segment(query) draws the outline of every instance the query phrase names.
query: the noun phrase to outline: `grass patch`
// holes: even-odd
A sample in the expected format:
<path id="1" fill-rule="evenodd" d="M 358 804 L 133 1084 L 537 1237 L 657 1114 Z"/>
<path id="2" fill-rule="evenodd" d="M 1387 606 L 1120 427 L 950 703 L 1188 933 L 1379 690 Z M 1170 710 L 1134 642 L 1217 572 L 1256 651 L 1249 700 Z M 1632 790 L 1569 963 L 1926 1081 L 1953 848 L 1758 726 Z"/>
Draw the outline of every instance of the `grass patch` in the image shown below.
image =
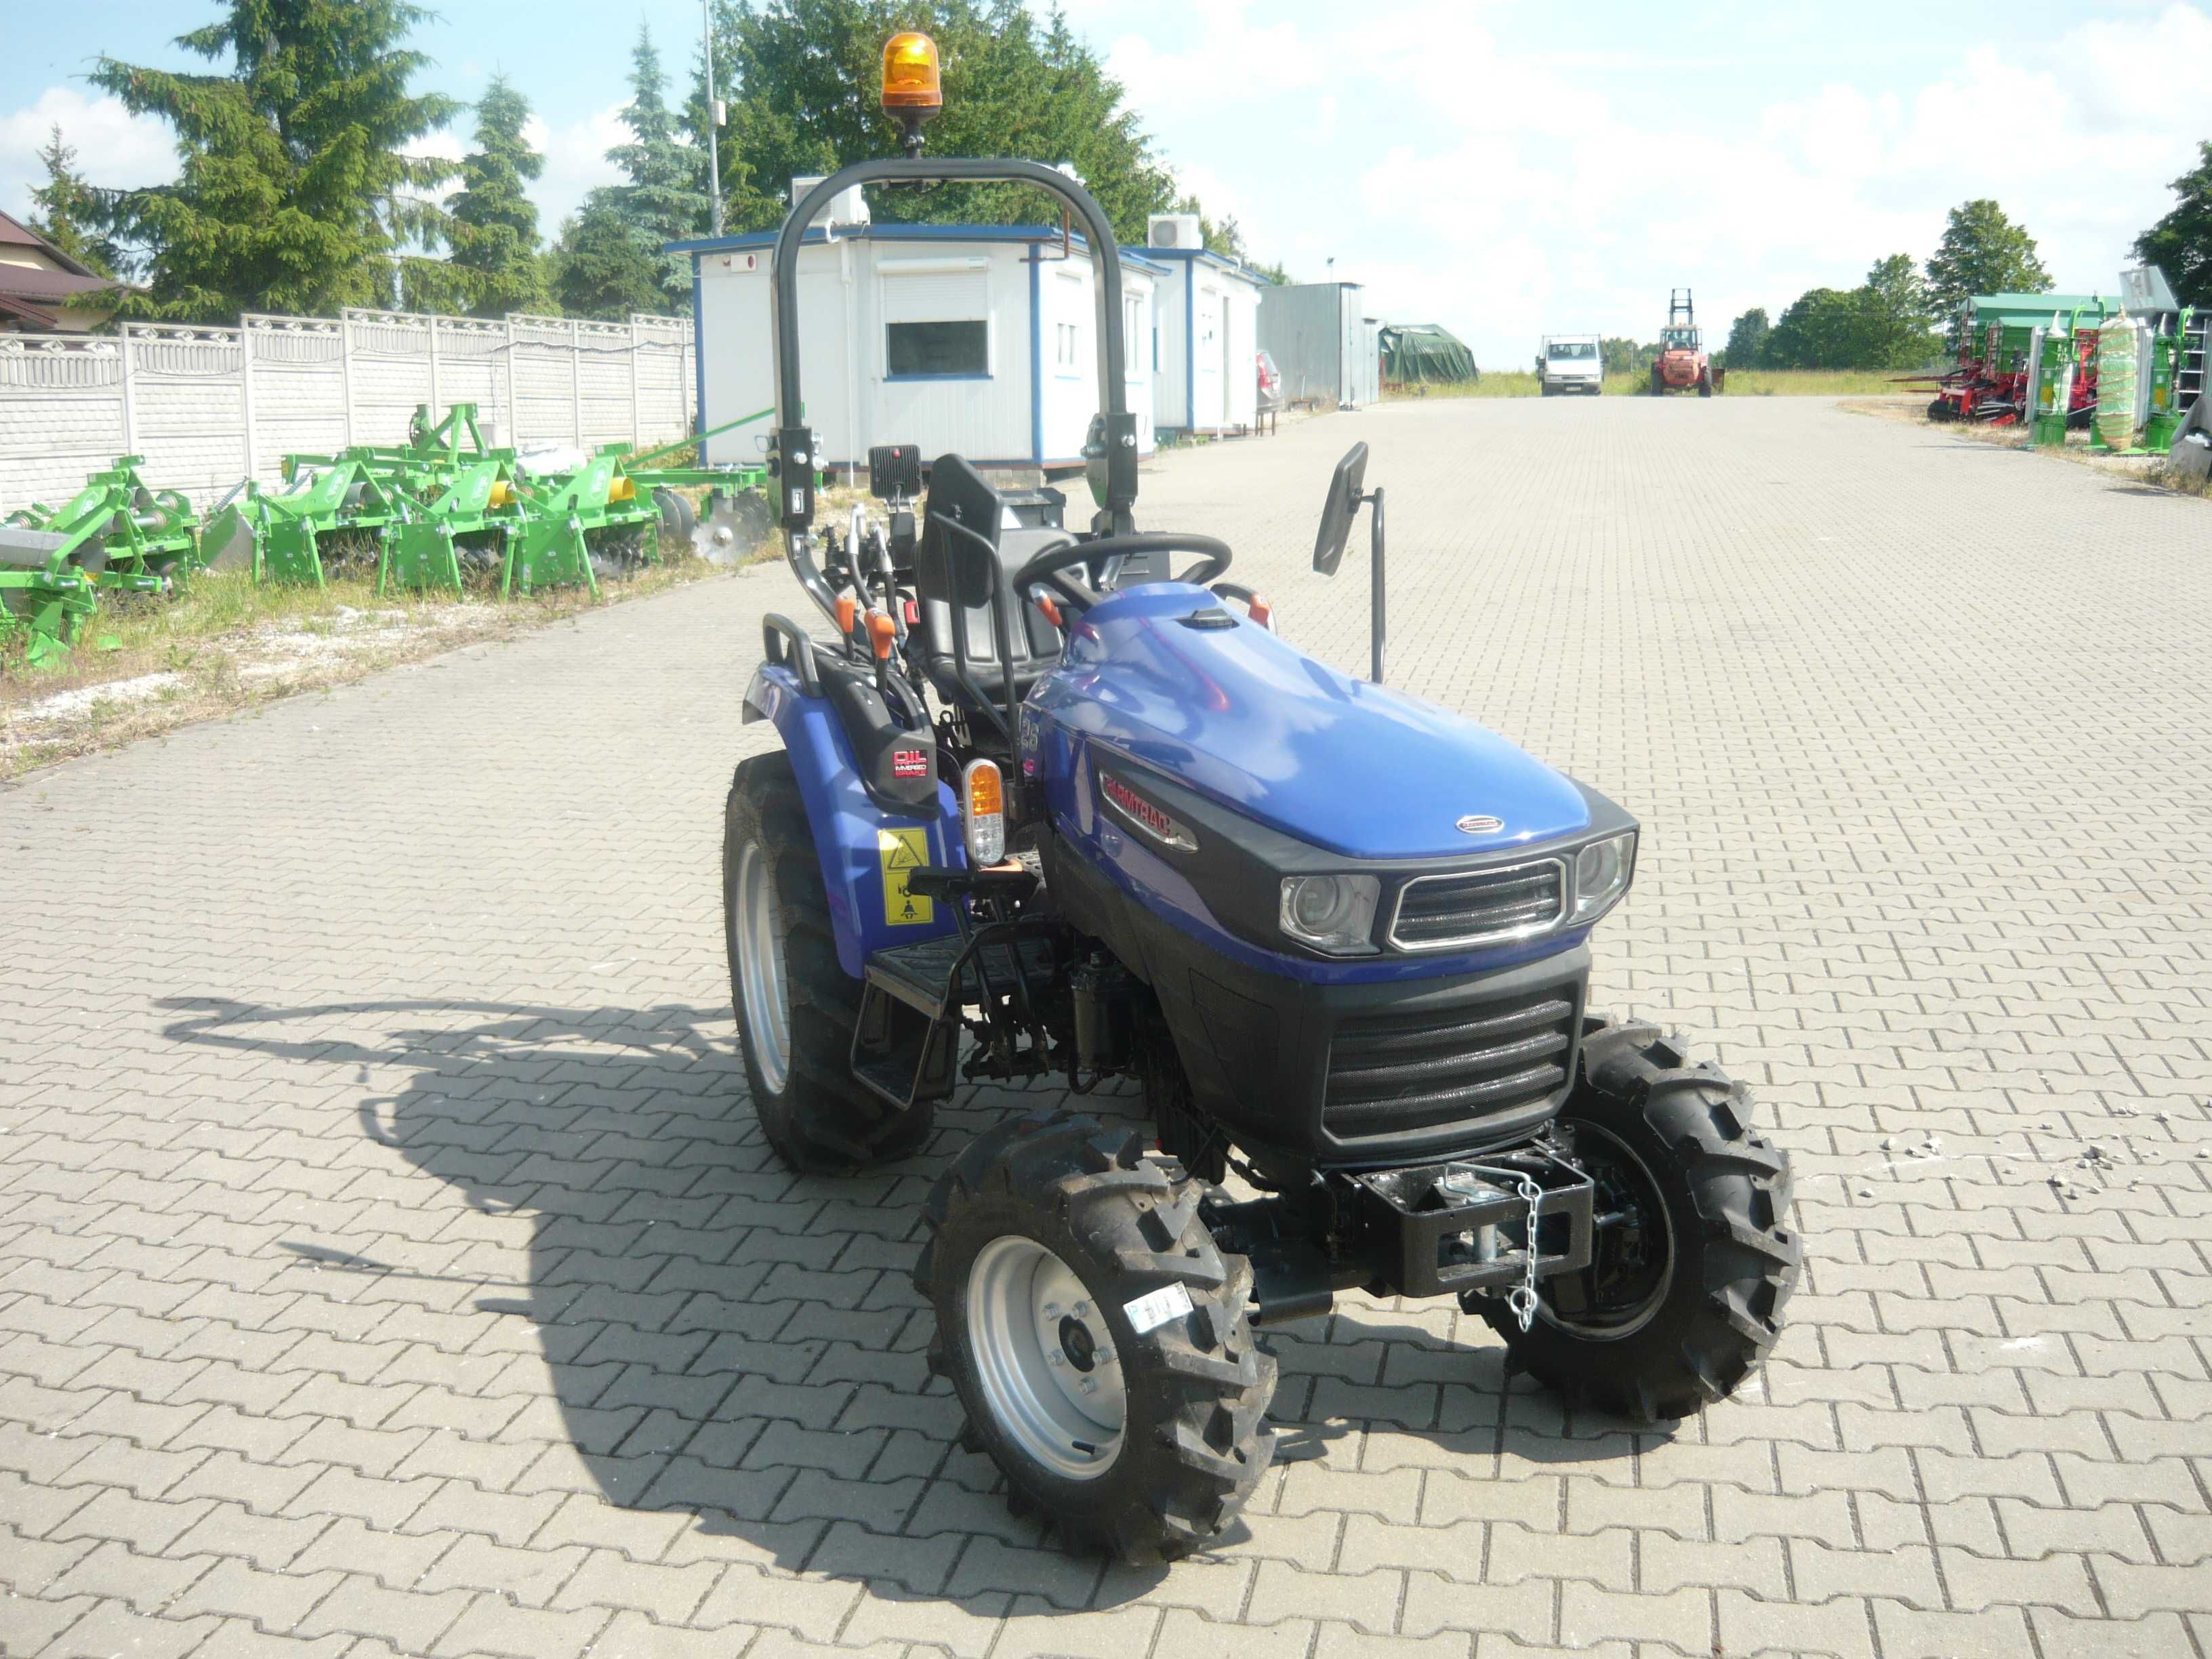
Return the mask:
<path id="1" fill-rule="evenodd" d="M 591 594 L 582 587 L 550 590 L 501 602 L 480 577 L 465 596 L 393 592 L 377 598 L 373 571 L 337 576 L 323 588 L 255 584 L 248 574 L 201 573 L 171 599 L 102 594 L 100 610 L 73 650 L 53 670 L 32 672 L 21 661 L 20 640 L 0 665 L 0 781 L 59 760 L 356 678 L 477 641 L 514 637 L 592 608 Z M 624 579 L 599 580 L 602 601 L 635 599 L 727 573 L 694 556 L 688 544 L 663 537 L 660 562 Z"/>
<path id="2" fill-rule="evenodd" d="M 1734 397 L 1829 397 L 1889 395 L 1900 392 L 1889 372 L 1747 370 L 1727 374 L 1721 395 Z M 1540 396 L 1538 377 L 1532 372 L 1491 371 L 1476 382 L 1442 384 L 1387 392 L 1387 401 L 1411 401 L 1426 398 L 1509 398 Z M 1602 386 L 1604 396 L 1649 396 L 1649 373 L 1607 374 Z M 1676 392 L 1672 396 L 1694 396 L 1694 392 Z"/>

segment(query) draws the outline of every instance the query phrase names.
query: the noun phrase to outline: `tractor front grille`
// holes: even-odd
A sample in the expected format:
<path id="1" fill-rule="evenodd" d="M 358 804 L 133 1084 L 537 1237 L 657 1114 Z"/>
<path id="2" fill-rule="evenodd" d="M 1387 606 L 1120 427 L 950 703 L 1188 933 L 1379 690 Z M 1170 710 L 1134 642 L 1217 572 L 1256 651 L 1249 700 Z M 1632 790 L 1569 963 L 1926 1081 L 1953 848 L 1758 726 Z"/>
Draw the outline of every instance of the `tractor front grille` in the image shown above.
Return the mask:
<path id="1" fill-rule="evenodd" d="M 1349 1018 L 1337 1027 L 1332 1044 L 1323 1109 L 1323 1127 L 1342 1141 L 1484 1118 L 1534 1103 L 1565 1088 L 1571 1073 L 1578 1018 L 1575 984 L 1551 987 L 1520 998 L 1415 1015 L 1388 1014 Z"/>
<path id="2" fill-rule="evenodd" d="M 1565 902 L 1565 866 L 1559 859 L 1547 859 L 1476 871 L 1418 878 L 1401 889 L 1389 935 L 1391 944 L 1402 950 L 1434 950 L 1511 940 L 1540 933 L 1559 921 Z"/>

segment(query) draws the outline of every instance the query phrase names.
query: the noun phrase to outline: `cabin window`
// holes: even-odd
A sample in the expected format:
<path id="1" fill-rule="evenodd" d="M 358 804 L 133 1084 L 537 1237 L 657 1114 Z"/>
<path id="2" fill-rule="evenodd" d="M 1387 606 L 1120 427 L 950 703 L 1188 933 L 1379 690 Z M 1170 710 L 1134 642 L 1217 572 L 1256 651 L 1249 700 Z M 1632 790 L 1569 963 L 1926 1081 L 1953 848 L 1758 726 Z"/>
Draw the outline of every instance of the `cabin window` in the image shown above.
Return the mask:
<path id="1" fill-rule="evenodd" d="M 887 324 L 887 372 L 893 378 L 927 375 L 987 375 L 988 372 L 988 324 L 983 319 L 896 322 Z"/>
<path id="2" fill-rule="evenodd" d="M 972 268 L 964 262 L 949 270 L 933 262 L 927 270 L 884 273 L 884 373 L 890 378 L 986 377 L 991 373 L 988 270 L 980 260 Z"/>

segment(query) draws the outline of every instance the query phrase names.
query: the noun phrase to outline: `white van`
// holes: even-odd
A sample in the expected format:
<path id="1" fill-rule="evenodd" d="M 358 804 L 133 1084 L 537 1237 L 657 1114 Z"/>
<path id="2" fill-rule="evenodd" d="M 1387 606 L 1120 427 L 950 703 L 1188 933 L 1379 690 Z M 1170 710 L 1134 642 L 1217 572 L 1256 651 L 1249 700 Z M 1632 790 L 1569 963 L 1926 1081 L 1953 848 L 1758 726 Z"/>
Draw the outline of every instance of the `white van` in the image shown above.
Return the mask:
<path id="1" fill-rule="evenodd" d="M 1540 388 L 1543 395 L 1573 393 L 1601 394 L 1602 370 L 1600 337 L 1594 335 L 1547 336 L 1541 342 Z"/>

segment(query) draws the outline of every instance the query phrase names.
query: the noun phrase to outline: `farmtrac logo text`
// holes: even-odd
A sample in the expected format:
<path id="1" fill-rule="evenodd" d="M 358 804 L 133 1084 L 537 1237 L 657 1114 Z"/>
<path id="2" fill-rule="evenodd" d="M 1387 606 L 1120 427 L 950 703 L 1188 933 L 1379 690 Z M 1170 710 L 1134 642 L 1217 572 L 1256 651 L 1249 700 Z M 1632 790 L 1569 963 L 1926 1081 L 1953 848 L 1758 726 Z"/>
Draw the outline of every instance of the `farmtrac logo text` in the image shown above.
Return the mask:
<path id="1" fill-rule="evenodd" d="M 1194 836 L 1171 816 L 1142 797 L 1115 775 L 1101 771 L 1099 775 L 1101 787 L 1109 801 L 1139 830 L 1162 844 L 1181 851 L 1196 851 L 1197 844 Z"/>

